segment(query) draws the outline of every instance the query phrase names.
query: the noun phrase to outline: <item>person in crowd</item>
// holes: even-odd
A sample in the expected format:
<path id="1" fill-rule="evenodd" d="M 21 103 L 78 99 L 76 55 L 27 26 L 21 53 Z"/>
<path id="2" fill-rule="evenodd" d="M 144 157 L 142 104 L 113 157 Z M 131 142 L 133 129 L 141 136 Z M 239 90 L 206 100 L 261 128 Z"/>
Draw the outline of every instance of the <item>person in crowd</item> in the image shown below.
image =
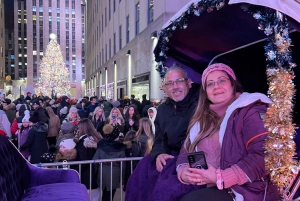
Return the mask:
<path id="1" fill-rule="evenodd" d="M 91 104 L 87 107 L 86 112 L 86 117 L 89 117 L 94 111 L 97 106 L 98 106 L 97 101 L 97 97 L 95 96 L 91 97 L 90 100 Z"/>
<path id="2" fill-rule="evenodd" d="M 53 144 L 54 146 L 56 143 L 56 139 L 58 134 L 61 127 L 60 120 L 58 116 L 54 114 L 54 113 L 51 107 L 47 106 L 49 107 L 46 107 L 46 110 L 49 116 L 49 126 L 47 138 L 49 146 Z"/>
<path id="3" fill-rule="evenodd" d="M 118 108 L 113 108 L 111 111 L 109 116 L 106 121 L 106 124 L 110 124 L 113 128 L 113 132 L 119 135 L 124 132 L 124 128 L 125 122 L 122 115 L 121 114 Z"/>
<path id="4" fill-rule="evenodd" d="M 126 106 L 123 108 L 123 112 L 122 115 L 125 120 L 125 116 L 128 109 L 128 106 Z"/>
<path id="5" fill-rule="evenodd" d="M 51 99 L 50 97 L 46 96 L 43 98 L 42 106 L 45 108 L 47 107 L 51 107 L 50 103 Z"/>
<path id="6" fill-rule="evenodd" d="M 66 139 L 72 139 L 76 142 L 78 142 L 77 136 L 76 136 L 78 129 L 78 127 L 71 122 L 66 122 L 61 125 L 61 129 L 57 137 L 56 146 L 58 149 L 60 146 L 60 142 Z M 76 126 L 77 128 L 75 128 Z"/>
<path id="7" fill-rule="evenodd" d="M 55 101 L 51 106 L 52 109 L 54 113 L 55 114 L 59 116 L 59 113 L 57 113 L 57 108 L 59 107 L 60 103 L 57 101 Z"/>
<path id="8" fill-rule="evenodd" d="M 178 178 L 183 184 L 202 185 L 208 187 L 190 192 L 180 200 L 184 201 L 202 200 L 215 201 L 219 200 L 232 201 L 234 196 L 237 200 L 263 200 L 270 201 L 279 200 L 279 195 L 277 191 L 277 187 L 271 183 L 268 171 L 265 168 L 265 153 L 264 144 L 269 132 L 264 126 L 263 116 L 266 112 L 268 105 L 272 103 L 270 99 L 263 94 L 257 93 L 243 93 L 242 88 L 235 75 L 233 70 L 227 65 L 220 63 L 210 65 L 202 74 L 202 86 L 200 90 L 199 101 L 195 112 L 190 122 L 188 129 L 188 136 L 177 160 L 177 172 Z M 187 153 L 192 153 L 196 151 L 203 151 L 208 165 L 208 169 L 203 169 L 191 168 L 188 166 Z"/>
<path id="9" fill-rule="evenodd" d="M 69 110 L 69 112 L 67 116 L 63 121 L 62 123 L 68 122 L 72 122 L 75 126 L 76 125 L 79 123 L 80 118 L 77 112 L 77 108 L 75 106 L 71 106 Z"/>
<path id="10" fill-rule="evenodd" d="M 56 158 L 56 151 L 57 153 L 56 149 L 57 150 L 55 145 L 51 144 L 53 145 L 50 145 L 48 151 L 41 156 L 40 159 L 40 163 L 54 163 Z M 47 167 L 50 168 L 58 168 L 54 166 L 49 166 L 51 167 Z"/>
<path id="11" fill-rule="evenodd" d="M 141 156 L 145 156 L 145 155 L 149 154 L 152 148 L 154 140 L 154 134 L 153 134 L 151 121 L 147 118 L 141 118 L 139 122 L 139 128 L 136 134 L 136 140 L 140 142 L 141 142 Z"/>
<path id="12" fill-rule="evenodd" d="M 3 107 L 1 103 L 0 105 L 0 130 L 2 130 L 8 138 L 12 138 L 12 135 L 10 129 L 11 123 L 10 123 L 8 118 L 6 114 L 3 110 Z"/>
<path id="13" fill-rule="evenodd" d="M 68 98 L 67 96 L 63 96 L 58 99 L 59 101 L 60 99 L 60 103 L 58 107 L 57 108 L 57 113 L 60 114 L 60 110 L 64 108 L 65 107 L 67 107 L 67 112 L 70 106 L 71 105 L 67 102 Z"/>
<path id="14" fill-rule="evenodd" d="M 186 137 L 186 133 L 191 116 L 192 116 L 198 101 L 200 84 L 192 83 L 188 77 L 186 71 L 176 64 L 175 64 L 167 70 L 163 87 L 165 92 L 168 97 L 166 101 L 159 106 L 155 122 L 155 139 L 150 154 L 144 157 L 138 164 L 135 170 L 129 179 L 127 184 L 125 197 L 127 201 L 159 200 L 170 201 L 177 201 L 184 195 L 194 189 L 201 188 L 196 185 L 185 185 L 178 181 L 176 171 L 176 159 L 183 143 Z M 173 195 L 171 196 L 165 193 L 168 189 L 171 183 Z M 168 183 L 166 183 L 164 178 L 168 178 Z"/>
<path id="15" fill-rule="evenodd" d="M 97 132 L 92 123 L 89 119 L 85 118 L 81 119 L 78 125 L 78 133 L 79 141 L 78 141 L 76 146 L 77 154 L 76 160 L 79 161 L 88 160 L 92 160 L 95 154 L 97 149 L 97 145 L 99 140 L 102 139 L 101 135 Z M 96 179 L 96 171 L 93 165 L 91 173 L 93 175 L 90 175 L 90 165 L 88 164 L 84 164 L 82 165 L 81 166 L 81 176 L 80 174 L 81 181 L 86 187 L 89 191 L 91 189 L 90 193 L 91 193 L 92 200 L 98 200 L 99 198 L 99 192 L 98 185 Z M 78 172 L 79 172 L 79 169 L 75 168 Z M 92 179 L 92 181 L 90 181 L 90 176 Z"/>
<path id="16" fill-rule="evenodd" d="M 145 106 L 151 105 L 151 104 L 150 100 L 147 100 L 146 96 L 148 95 L 144 94 L 142 96 L 142 101 L 141 105 L 140 114 L 142 114 L 142 112 Z"/>
<path id="17" fill-rule="evenodd" d="M 36 94 L 32 94 L 31 100 L 33 100 L 37 98 L 37 95 Z"/>
<path id="18" fill-rule="evenodd" d="M 148 116 L 151 122 L 153 132 L 155 135 L 155 126 L 154 122 L 156 118 L 157 113 L 157 109 L 154 107 L 150 107 L 148 110 Z"/>
<path id="19" fill-rule="evenodd" d="M 3 104 L 3 109 L 5 112 L 10 123 L 11 125 L 13 122 L 13 121 L 16 117 L 16 105 L 13 103 L 12 103 L 10 99 L 6 98 L 4 103 Z"/>
<path id="20" fill-rule="evenodd" d="M 29 117 L 30 119 L 30 114 L 28 110 L 27 111 L 26 109 L 25 114 L 22 120 L 22 125 L 17 135 L 21 135 L 19 137 L 20 141 L 19 145 L 21 146 L 26 142 L 30 128 L 30 124 Z M 26 148 L 19 152 L 24 156 L 25 160 L 26 158 L 27 160 L 30 155 L 30 153 L 29 148 Z"/>
<path id="21" fill-rule="evenodd" d="M 85 106 L 88 101 L 88 100 L 84 98 L 79 101 L 78 102 L 76 105 L 76 107 L 78 110 L 78 114 L 80 118 L 86 118 L 86 108 Z"/>
<path id="22" fill-rule="evenodd" d="M 56 156 L 55 160 L 59 162 L 65 161 L 63 160 L 70 161 L 75 160 L 77 156 L 77 152 L 76 147 L 75 149 L 76 144 L 73 139 L 64 139 L 66 140 L 62 140 L 59 145 L 59 151 L 56 155 Z"/>
<path id="23" fill-rule="evenodd" d="M 61 124 L 62 124 L 65 119 L 66 118 L 68 114 L 68 110 L 67 106 L 63 107 L 59 112 L 60 116 L 59 116 Z"/>
<path id="24" fill-rule="evenodd" d="M 18 112 L 17 113 L 16 117 L 13 122 L 10 129 L 13 136 L 15 135 L 17 131 L 21 128 L 23 122 L 22 121 L 25 115 L 25 111 L 27 110 L 30 111 L 30 107 L 28 105 L 24 104 L 23 103 L 20 107 Z"/>
<path id="25" fill-rule="evenodd" d="M 37 99 L 33 99 L 32 103 L 32 107 L 30 111 L 30 115 L 33 115 L 34 111 L 38 110 L 36 109 L 40 107 L 40 101 Z"/>
<path id="26" fill-rule="evenodd" d="M 100 187 L 100 182 L 102 182 L 102 190 L 103 192 L 102 197 L 102 201 L 108 201 L 113 200 L 116 190 L 116 189 L 120 187 L 120 178 L 122 182 L 122 186 L 124 184 L 125 170 L 125 162 L 122 168 L 122 179 L 121 176 L 121 162 L 112 162 L 112 168 L 110 163 L 96 164 L 96 171 L 98 172 L 97 179 L 98 184 Z M 126 146 L 122 143 L 117 140 L 119 135 L 112 132 L 113 128 L 110 124 L 104 125 L 104 131 L 103 140 L 99 141 L 97 150 L 92 160 L 102 159 L 125 158 L 125 152 Z M 112 178 L 112 183 L 110 182 Z M 110 176 L 113 175 L 113 178 Z M 109 195 L 112 194 L 112 197 Z"/>
<path id="27" fill-rule="evenodd" d="M 127 110 L 125 116 L 125 127 L 124 132 L 127 133 L 128 131 L 133 130 L 137 131 L 139 127 L 139 121 L 140 117 L 138 113 L 137 108 L 132 105 L 130 105 Z"/>
<path id="28" fill-rule="evenodd" d="M 28 101 L 28 100 L 31 101 L 31 92 L 27 92 L 26 95 L 25 100 Z"/>
<path id="29" fill-rule="evenodd" d="M 47 134 L 48 130 L 49 118 L 47 113 L 45 109 L 41 107 L 38 107 L 33 114 L 29 119 L 31 128 L 29 131 L 26 141 L 20 148 L 21 151 L 27 148 L 29 148 L 30 153 L 31 157 L 30 159 L 30 163 L 35 164 L 40 162 L 40 158 L 44 153 L 48 151 Z"/>
<path id="30" fill-rule="evenodd" d="M 105 124 L 106 119 L 105 118 L 104 111 L 102 107 L 98 106 L 99 107 L 96 107 L 93 113 L 94 114 L 89 117 L 89 118 L 93 124 L 98 133 L 101 133 L 99 134 L 103 135 L 103 133 L 102 129 Z"/>

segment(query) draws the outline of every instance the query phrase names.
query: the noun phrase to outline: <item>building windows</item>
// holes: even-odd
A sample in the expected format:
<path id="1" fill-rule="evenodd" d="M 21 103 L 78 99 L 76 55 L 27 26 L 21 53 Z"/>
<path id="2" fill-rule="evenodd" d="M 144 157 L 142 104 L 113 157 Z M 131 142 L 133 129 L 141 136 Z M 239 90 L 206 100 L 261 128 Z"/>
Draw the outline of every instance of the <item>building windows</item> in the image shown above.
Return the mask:
<path id="1" fill-rule="evenodd" d="M 70 7 L 69 6 L 69 0 L 66 0 L 65 5 L 66 8 Z"/>
<path id="2" fill-rule="evenodd" d="M 135 25 L 135 32 L 136 30 L 135 35 L 137 35 L 139 34 L 139 26 L 140 12 L 140 3 L 138 2 L 135 7 L 136 20 Z"/>
<path id="3" fill-rule="evenodd" d="M 119 50 L 123 49 L 122 48 L 122 25 L 120 25 L 119 28 Z"/>
<path id="4" fill-rule="evenodd" d="M 49 0 L 48 3 L 48 7 L 52 7 L 52 0 Z"/>
<path id="5" fill-rule="evenodd" d="M 113 12 L 117 11 L 116 10 L 116 0 L 113 0 Z"/>
<path id="6" fill-rule="evenodd" d="M 116 52 L 116 33 L 114 33 L 113 36 L 113 53 L 115 56 Z"/>
<path id="7" fill-rule="evenodd" d="M 57 8 L 60 8 L 60 0 L 57 0 Z"/>
<path id="8" fill-rule="evenodd" d="M 102 32 L 103 34 L 104 26 L 103 27 L 104 24 L 103 17 L 103 13 L 102 15 Z"/>
<path id="9" fill-rule="evenodd" d="M 126 45 L 129 41 L 129 32 L 130 34 L 129 30 L 130 32 L 129 27 L 129 14 L 126 18 Z"/>
<path id="10" fill-rule="evenodd" d="M 105 44 L 105 61 L 107 61 L 107 44 Z"/>
<path id="11" fill-rule="evenodd" d="M 105 8 L 105 28 L 107 25 L 107 8 Z"/>
<path id="12" fill-rule="evenodd" d="M 109 22 L 111 19 L 111 0 L 109 0 L 108 4 L 109 2 L 109 12 L 108 10 L 109 14 Z"/>
<path id="13" fill-rule="evenodd" d="M 153 22 L 154 14 L 154 0 L 148 0 L 148 24 L 152 23 Z"/>
<path id="14" fill-rule="evenodd" d="M 109 58 L 111 58 L 111 39 L 109 39 Z"/>
<path id="15" fill-rule="evenodd" d="M 72 0 L 72 13 L 74 8 L 75 10 L 75 0 Z"/>

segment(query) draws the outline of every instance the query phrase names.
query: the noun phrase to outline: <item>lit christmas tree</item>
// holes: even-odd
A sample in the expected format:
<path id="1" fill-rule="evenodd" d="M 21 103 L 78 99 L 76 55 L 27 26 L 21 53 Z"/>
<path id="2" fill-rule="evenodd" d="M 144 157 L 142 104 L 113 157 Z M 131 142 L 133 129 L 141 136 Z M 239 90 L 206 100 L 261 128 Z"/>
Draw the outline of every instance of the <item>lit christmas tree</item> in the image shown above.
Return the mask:
<path id="1" fill-rule="evenodd" d="M 37 84 L 39 91 L 39 93 L 50 97 L 54 94 L 58 97 L 64 95 L 70 95 L 70 83 L 69 70 L 64 63 L 62 54 L 60 46 L 57 42 L 55 34 L 50 34 L 50 38 L 51 40 L 47 46 L 46 51 L 40 65 L 40 76 Z"/>

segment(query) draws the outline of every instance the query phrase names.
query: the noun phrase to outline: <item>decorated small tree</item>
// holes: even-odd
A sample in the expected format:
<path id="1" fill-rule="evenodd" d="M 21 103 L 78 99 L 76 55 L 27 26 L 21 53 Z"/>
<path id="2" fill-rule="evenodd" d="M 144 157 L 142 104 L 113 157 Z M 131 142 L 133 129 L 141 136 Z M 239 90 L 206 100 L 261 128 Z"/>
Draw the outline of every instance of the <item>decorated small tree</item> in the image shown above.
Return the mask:
<path id="1" fill-rule="evenodd" d="M 64 63 L 62 54 L 60 46 L 57 42 L 55 34 L 50 34 L 50 38 L 51 40 L 47 46 L 46 51 L 40 65 L 40 76 L 38 80 L 37 86 L 39 90 L 39 93 L 49 97 L 55 94 L 56 96 L 67 95 L 70 93 L 70 83 L 69 70 Z"/>

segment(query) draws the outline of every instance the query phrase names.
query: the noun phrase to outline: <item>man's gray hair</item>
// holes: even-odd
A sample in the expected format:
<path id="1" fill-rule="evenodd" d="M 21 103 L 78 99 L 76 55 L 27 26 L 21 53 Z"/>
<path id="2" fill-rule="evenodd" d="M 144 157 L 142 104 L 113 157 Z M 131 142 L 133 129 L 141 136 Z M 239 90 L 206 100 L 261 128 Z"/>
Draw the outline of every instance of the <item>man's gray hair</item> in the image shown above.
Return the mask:
<path id="1" fill-rule="evenodd" d="M 183 73 L 185 77 L 183 78 L 188 78 L 188 76 L 186 70 L 183 69 L 182 66 L 181 67 L 178 63 L 174 62 L 172 66 L 169 68 L 168 69 L 166 72 L 165 76 L 166 78 L 166 76 L 170 71 L 175 70 L 179 70 L 183 72 L 181 73 Z"/>

